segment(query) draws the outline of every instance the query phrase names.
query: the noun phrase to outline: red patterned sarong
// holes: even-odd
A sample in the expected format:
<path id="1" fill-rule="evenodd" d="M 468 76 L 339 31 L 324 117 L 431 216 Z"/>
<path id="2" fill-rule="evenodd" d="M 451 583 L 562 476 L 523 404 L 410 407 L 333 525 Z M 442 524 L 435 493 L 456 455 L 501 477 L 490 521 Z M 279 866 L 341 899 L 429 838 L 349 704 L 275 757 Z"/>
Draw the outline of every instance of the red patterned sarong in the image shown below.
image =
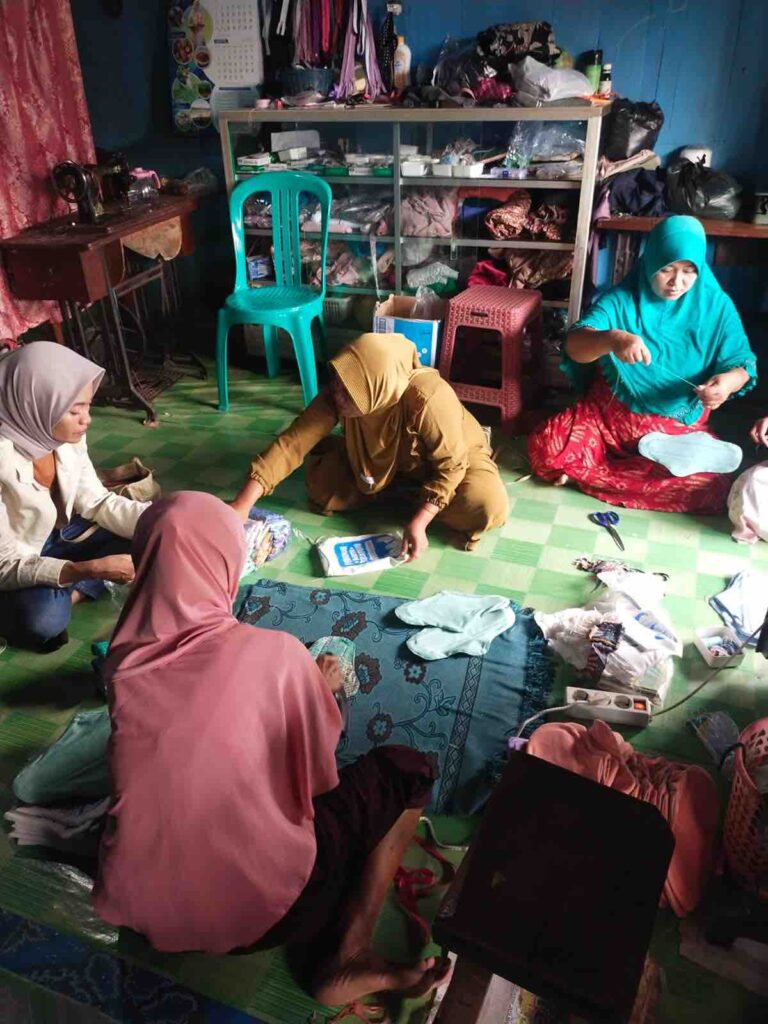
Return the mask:
<path id="1" fill-rule="evenodd" d="M 632 412 L 616 398 L 604 378 L 598 374 L 586 396 L 565 411 L 550 418 L 529 437 L 528 448 L 531 465 L 535 475 L 552 482 L 565 473 L 585 493 L 610 504 L 629 508 L 703 514 L 724 513 L 732 475 L 700 473 L 685 477 L 674 477 L 666 468 L 639 455 L 638 442 L 645 435 L 652 432 L 679 434 L 706 431 L 707 411 L 695 425 L 687 426 L 671 418 Z"/>

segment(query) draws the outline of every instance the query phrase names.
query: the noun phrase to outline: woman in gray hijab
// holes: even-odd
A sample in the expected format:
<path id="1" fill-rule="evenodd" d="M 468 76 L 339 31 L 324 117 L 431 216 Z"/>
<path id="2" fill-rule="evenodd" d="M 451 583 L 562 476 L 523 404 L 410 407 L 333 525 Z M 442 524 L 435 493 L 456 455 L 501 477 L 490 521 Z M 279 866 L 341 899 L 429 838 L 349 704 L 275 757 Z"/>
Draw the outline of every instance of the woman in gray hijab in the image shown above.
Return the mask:
<path id="1" fill-rule="evenodd" d="M 91 421 L 90 404 L 104 374 L 103 369 L 60 344 L 34 341 L 0 358 L 0 621 L 7 639 L 46 651 L 55 650 L 68 640 L 66 632 L 73 604 L 83 599 L 95 599 L 105 590 L 105 581 L 124 583 L 133 579 L 133 566 L 128 552 L 136 523 L 148 504 L 110 493 L 99 480 L 88 453 L 85 434 Z"/>

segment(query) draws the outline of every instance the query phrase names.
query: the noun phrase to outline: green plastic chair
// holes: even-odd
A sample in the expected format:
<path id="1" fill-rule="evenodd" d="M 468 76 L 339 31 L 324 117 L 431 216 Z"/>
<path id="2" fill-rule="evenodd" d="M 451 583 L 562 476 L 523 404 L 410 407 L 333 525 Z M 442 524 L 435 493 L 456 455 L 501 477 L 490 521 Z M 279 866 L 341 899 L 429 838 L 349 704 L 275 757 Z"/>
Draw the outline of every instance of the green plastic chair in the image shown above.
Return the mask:
<path id="1" fill-rule="evenodd" d="M 329 218 L 332 194 L 329 184 L 315 176 L 294 172 L 262 173 L 236 186 L 230 195 L 230 211 L 236 263 L 235 287 L 218 313 L 216 359 L 219 411 L 226 412 L 229 407 L 227 357 L 229 329 L 234 325 L 260 324 L 263 328 L 268 377 L 273 379 L 280 371 L 278 328 L 284 328 L 291 337 L 299 369 L 305 405 L 309 404 L 318 392 L 317 372 L 312 330 L 314 319 L 319 321 L 322 354 L 325 359 L 325 327 L 323 317 L 323 303 L 326 287 L 326 264 Z M 245 201 L 255 193 L 269 193 L 272 205 L 273 257 L 276 285 L 257 288 L 248 288 L 243 213 Z M 300 196 L 306 193 L 319 199 L 321 214 L 321 236 L 322 278 L 319 290 L 302 283 L 300 212 Z"/>

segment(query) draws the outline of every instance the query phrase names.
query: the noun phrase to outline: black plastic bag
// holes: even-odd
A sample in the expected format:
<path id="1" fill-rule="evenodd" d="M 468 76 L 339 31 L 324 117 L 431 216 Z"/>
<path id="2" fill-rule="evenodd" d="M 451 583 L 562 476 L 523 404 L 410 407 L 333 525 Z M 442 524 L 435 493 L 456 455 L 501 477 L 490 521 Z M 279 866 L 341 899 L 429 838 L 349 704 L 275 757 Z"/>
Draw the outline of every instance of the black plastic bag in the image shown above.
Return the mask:
<path id="1" fill-rule="evenodd" d="M 604 150 L 604 154 L 611 162 L 630 158 L 644 149 L 653 150 L 664 121 L 664 113 L 657 103 L 634 102 L 626 99 L 619 99 L 614 102 L 609 120 Z"/>
<path id="2" fill-rule="evenodd" d="M 728 174 L 682 158 L 670 166 L 667 172 L 667 193 L 669 206 L 672 212 L 679 214 L 689 214 L 704 218 L 723 219 L 734 219 L 738 214 L 741 204 L 741 185 Z"/>

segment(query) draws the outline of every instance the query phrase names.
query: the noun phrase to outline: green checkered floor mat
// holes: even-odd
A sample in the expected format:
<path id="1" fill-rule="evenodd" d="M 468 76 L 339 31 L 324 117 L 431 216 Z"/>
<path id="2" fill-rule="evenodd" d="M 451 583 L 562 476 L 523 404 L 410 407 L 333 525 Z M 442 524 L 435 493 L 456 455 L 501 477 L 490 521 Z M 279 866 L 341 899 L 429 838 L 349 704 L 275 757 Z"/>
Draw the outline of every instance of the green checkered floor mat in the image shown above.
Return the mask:
<path id="1" fill-rule="evenodd" d="M 455 549 L 450 533 L 435 525 L 427 553 L 415 565 L 355 578 L 354 587 L 411 599 L 446 589 L 505 594 L 525 605 L 549 611 L 583 603 L 592 587 L 591 578 L 572 567 L 578 554 L 614 556 L 618 553 L 606 531 L 588 524 L 587 513 L 601 506 L 573 489 L 556 489 L 522 478 L 528 472 L 521 447 L 503 446 L 499 460 L 510 498 L 511 516 L 503 529 L 485 537 L 471 555 Z M 220 415 L 215 409 L 215 382 L 183 379 L 159 399 L 160 427 L 144 429 L 139 413 L 97 407 L 88 440 L 95 463 L 114 467 L 136 454 L 155 471 L 165 491 L 182 488 L 209 490 L 227 499 L 237 491 L 252 456 L 289 423 L 301 405 L 296 382 L 285 377 L 271 382 L 247 372 L 230 372 L 231 412 Z M 723 588 L 726 579 L 749 564 L 768 570 L 768 544 L 747 548 L 733 544 L 725 521 L 624 510 L 620 526 L 628 562 L 671 574 L 666 605 L 686 643 L 686 651 L 677 668 L 668 704 L 685 695 L 704 678 L 706 667 L 690 643 L 694 628 L 719 622 L 706 599 Z M 90 665 L 90 643 L 108 637 L 116 612 L 106 601 L 77 606 L 70 632 L 70 644 L 45 658 L 10 649 L 0 655 L 0 811 L 11 806 L 9 783 L 19 766 L 56 737 L 78 705 L 95 701 Z M 739 669 L 726 671 L 685 706 L 657 720 L 652 727 L 631 737 L 638 747 L 686 759 L 703 760 L 702 750 L 684 725 L 693 710 L 726 708 L 741 725 L 768 713 L 768 664 L 750 654 Z M 403 524 L 393 511 L 385 508 L 326 520 L 307 509 L 301 472 L 296 474 L 263 504 L 288 516 L 301 535 L 261 575 L 308 586 L 319 580 L 310 542 L 327 533 L 356 533 Z M 57 899 L 56 883 L 40 878 L 41 865 L 15 857 L 6 838 L 0 836 L 0 906 L 77 932 L 82 926 L 78 915 L 68 920 L 66 893 Z M 255 982 L 241 964 L 195 958 L 187 963 L 151 956 L 148 961 L 190 985 L 256 1013 L 289 986 L 272 986 L 274 970 Z M 737 989 L 719 982 L 720 996 L 686 1017 L 684 999 L 677 1001 L 674 1021 L 736 1021 Z M 274 1020 L 304 1024 L 307 1014 L 305 1003 L 297 1009 L 280 1011 Z M 677 964 L 675 977 L 686 977 L 691 994 L 698 985 L 693 967 L 683 970 Z M 254 990 L 263 983 L 264 1001 Z"/>

